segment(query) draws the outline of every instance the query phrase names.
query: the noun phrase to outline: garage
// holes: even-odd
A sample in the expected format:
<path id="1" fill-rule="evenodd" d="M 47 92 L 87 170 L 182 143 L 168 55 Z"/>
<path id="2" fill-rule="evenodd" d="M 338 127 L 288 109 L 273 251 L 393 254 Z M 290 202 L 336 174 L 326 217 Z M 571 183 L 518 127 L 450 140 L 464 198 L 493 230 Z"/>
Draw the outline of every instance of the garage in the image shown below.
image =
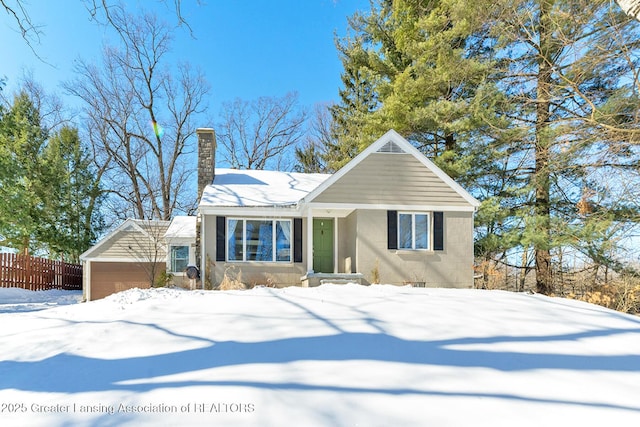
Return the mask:
<path id="1" fill-rule="evenodd" d="M 83 292 L 85 301 L 90 301 L 103 298 L 112 294 L 133 288 L 149 288 L 160 276 L 162 272 L 166 271 L 167 253 L 164 236 L 170 224 L 168 221 L 142 220 L 128 219 L 80 256 L 83 266 Z"/>
<path id="2" fill-rule="evenodd" d="M 154 264 L 150 263 L 110 262 L 91 262 L 91 272 L 90 295 L 88 299 L 93 300 L 100 299 L 115 293 L 134 288 L 150 288 L 151 276 L 157 278 L 165 268 L 165 262 L 155 264 L 155 272 L 152 271 Z"/>

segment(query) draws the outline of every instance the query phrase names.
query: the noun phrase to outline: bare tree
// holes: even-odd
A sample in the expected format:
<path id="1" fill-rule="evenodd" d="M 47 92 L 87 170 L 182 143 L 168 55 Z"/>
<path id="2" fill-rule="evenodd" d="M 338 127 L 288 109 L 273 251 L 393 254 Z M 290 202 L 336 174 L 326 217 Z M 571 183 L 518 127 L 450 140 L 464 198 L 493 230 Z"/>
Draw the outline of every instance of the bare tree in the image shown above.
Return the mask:
<path id="1" fill-rule="evenodd" d="M 332 104 L 324 103 L 319 103 L 314 106 L 308 133 L 302 146 L 295 149 L 295 154 L 297 163 L 295 169 L 300 172 L 311 173 L 316 173 L 335 172 L 336 169 L 330 167 L 330 158 L 333 151 L 339 144 L 335 130 L 335 125 L 331 113 Z"/>
<path id="2" fill-rule="evenodd" d="M 111 195 L 111 203 L 118 217 L 170 219 L 175 211 L 189 212 L 196 203 L 196 194 L 186 187 L 194 168 L 180 160 L 194 151 L 191 141 L 195 131 L 194 116 L 206 111 L 205 98 L 209 87 L 201 73 L 193 70 L 186 64 L 180 64 L 172 69 L 167 65 L 171 42 L 171 32 L 167 25 L 161 22 L 153 15 L 131 16 L 121 7 L 111 7 L 110 21 L 120 37 L 123 45 L 119 48 L 108 46 L 104 48 L 101 66 L 81 61 L 76 66 L 77 79 L 64 85 L 68 92 L 84 100 L 87 124 L 95 155 L 103 169 L 109 169 L 104 175 L 105 185 Z"/>
<path id="3" fill-rule="evenodd" d="M 298 98 L 296 93 L 289 93 L 282 97 L 261 97 L 252 101 L 237 99 L 230 103 L 224 103 L 217 134 L 219 146 L 223 149 L 220 156 L 234 168 L 251 169 L 264 169 L 268 167 L 279 169 L 285 169 L 285 162 L 292 160 L 291 151 L 303 136 L 303 127 L 306 117 L 306 113 L 298 107 Z"/>
<path id="4" fill-rule="evenodd" d="M 4 10 L 9 19 L 17 25 L 17 30 L 21 35 L 24 41 L 37 58 L 44 61 L 37 52 L 34 45 L 38 45 L 43 34 L 43 25 L 36 24 L 31 17 L 29 11 L 30 4 L 22 0 L 16 0 L 12 3 L 6 0 L 0 0 L 0 10 Z M 113 26 L 117 22 L 117 18 L 113 18 L 112 9 L 119 7 L 108 0 L 81 0 L 85 5 L 92 18 L 97 22 L 101 22 L 103 16 L 106 23 Z M 182 14 L 182 0 L 165 0 L 161 2 L 168 8 L 172 8 L 179 25 L 185 26 L 191 31 L 190 26 Z"/>
<path id="5" fill-rule="evenodd" d="M 34 44 L 39 43 L 42 32 L 41 27 L 35 24 L 34 23 L 23 1 L 18 0 L 13 4 L 9 4 L 7 0 L 0 0 L 0 5 L 1 7 L 9 17 L 10 20 L 14 21 L 17 26 L 17 28 L 26 44 L 39 59 L 39 57 L 34 48 Z"/>
<path id="6" fill-rule="evenodd" d="M 166 276 L 161 272 L 166 272 L 166 260 L 169 255 L 167 249 L 166 241 L 164 236 L 170 224 L 168 221 L 145 220 L 135 220 L 132 224 L 129 237 L 124 239 L 120 239 L 118 245 L 127 253 L 140 269 L 144 271 L 150 287 L 166 285 Z"/>

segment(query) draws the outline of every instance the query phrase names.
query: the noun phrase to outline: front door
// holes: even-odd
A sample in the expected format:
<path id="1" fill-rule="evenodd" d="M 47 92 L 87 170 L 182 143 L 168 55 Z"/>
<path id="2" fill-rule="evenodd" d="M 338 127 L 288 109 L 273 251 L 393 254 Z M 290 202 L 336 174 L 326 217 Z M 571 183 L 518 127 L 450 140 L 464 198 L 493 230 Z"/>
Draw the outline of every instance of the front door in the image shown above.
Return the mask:
<path id="1" fill-rule="evenodd" d="M 334 246 L 333 238 L 334 234 L 333 227 L 333 219 L 313 219 L 313 270 L 317 273 L 333 273 L 334 269 L 333 262 L 333 244 Z"/>

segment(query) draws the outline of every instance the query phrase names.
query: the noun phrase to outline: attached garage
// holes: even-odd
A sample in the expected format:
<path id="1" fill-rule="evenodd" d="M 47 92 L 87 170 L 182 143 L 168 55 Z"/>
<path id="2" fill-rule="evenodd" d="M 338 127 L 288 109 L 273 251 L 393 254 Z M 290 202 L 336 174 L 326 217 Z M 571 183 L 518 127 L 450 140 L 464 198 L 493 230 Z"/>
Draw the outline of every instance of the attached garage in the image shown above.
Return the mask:
<path id="1" fill-rule="evenodd" d="M 165 268 L 165 263 L 155 263 L 155 274 L 150 272 L 154 264 L 150 263 L 142 263 L 93 261 L 91 267 L 90 300 L 100 299 L 115 293 L 134 288 L 150 288 L 150 276 L 158 277 Z"/>
<path id="2" fill-rule="evenodd" d="M 83 286 L 84 300 L 89 301 L 99 299 L 118 292 L 133 288 L 148 288 L 160 277 L 162 272 L 166 270 L 167 260 L 167 252 L 164 236 L 169 226 L 169 221 L 157 221 L 129 219 L 80 256 L 83 266 Z"/>

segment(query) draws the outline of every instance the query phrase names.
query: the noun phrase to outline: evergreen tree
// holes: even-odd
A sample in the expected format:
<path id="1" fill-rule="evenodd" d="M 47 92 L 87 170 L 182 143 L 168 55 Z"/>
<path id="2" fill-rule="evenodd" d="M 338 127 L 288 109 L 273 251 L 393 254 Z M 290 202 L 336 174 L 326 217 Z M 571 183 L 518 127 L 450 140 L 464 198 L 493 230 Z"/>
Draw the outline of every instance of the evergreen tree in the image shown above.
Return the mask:
<path id="1" fill-rule="evenodd" d="M 43 166 L 40 159 L 47 137 L 46 130 L 42 127 L 40 114 L 26 93 L 22 92 L 15 98 L 12 106 L 0 116 L 0 171 L 0 233 L 5 239 L 4 245 L 18 248 L 21 252 L 26 254 L 41 247 L 36 239 L 42 219 L 42 192 L 38 191 L 43 173 Z"/>
<path id="2" fill-rule="evenodd" d="M 495 56 L 500 57 L 498 71 L 492 76 L 511 103 L 511 127 L 520 135 L 519 142 L 510 144 L 509 162 L 513 167 L 514 180 L 528 183 L 519 193 L 526 196 L 526 202 L 515 213 L 522 226 L 521 244 L 534 248 L 537 290 L 543 293 L 553 293 L 553 256 L 564 247 L 573 247 L 593 258 L 604 259 L 592 251 L 604 235 L 634 219 L 634 210 L 624 202 L 624 195 L 605 191 L 605 185 L 598 185 L 599 177 L 616 175 L 637 180 L 638 153 L 632 141 L 638 138 L 638 123 L 636 112 L 639 106 L 635 86 L 639 42 L 638 25 L 608 1 L 564 0 L 522 1 L 497 5 L 489 34 L 496 42 Z M 598 214 L 580 210 L 580 202 L 588 204 L 598 200 Z"/>
<path id="3" fill-rule="evenodd" d="M 470 135 L 490 123 L 492 90 L 486 79 L 494 63 L 488 61 L 479 61 L 469 54 L 472 45 L 480 42 L 472 35 L 483 26 L 482 14 L 478 14 L 480 7 L 472 9 L 459 2 L 424 0 L 384 0 L 373 4 L 370 14 L 356 14 L 349 22 L 354 34 L 339 42 L 338 47 L 343 59 L 344 69 L 343 77 L 344 89 L 340 92 L 341 102 L 333 110 L 339 134 L 357 138 L 356 151 L 350 142 L 341 142 L 356 153 L 392 127 L 417 146 L 453 176 L 465 176 L 469 166 L 469 160 L 465 158 Z M 342 152 L 352 157 L 353 152 Z"/>
<path id="4" fill-rule="evenodd" d="M 65 127 L 50 137 L 43 123 L 39 110 L 26 92 L 20 92 L 9 109 L 0 111 L 0 233 L 5 239 L 2 245 L 13 247 L 26 254 L 36 251 L 42 251 L 77 262 L 80 254 L 90 246 L 101 226 L 99 210 L 101 199 L 101 192 L 89 158 L 82 146 L 76 129 Z"/>
<path id="5" fill-rule="evenodd" d="M 557 0 L 481 1 L 471 3 L 459 0 L 380 0 L 372 3 L 370 14 L 356 14 L 350 21 L 351 34 L 337 45 L 344 63 L 342 100 L 332 111 L 340 143 L 327 151 L 349 157 L 391 127 L 397 130 L 483 201 L 477 216 L 477 253 L 486 260 L 506 262 L 518 249 L 523 251 L 523 260 L 532 248 L 538 292 L 553 293 L 554 268 L 562 268 L 560 257 L 566 248 L 573 248 L 593 261 L 613 266 L 612 247 L 637 220 L 639 215 L 620 185 L 621 178 L 637 183 L 639 121 L 636 82 L 640 37 L 639 26 L 608 0 Z"/>
<path id="6" fill-rule="evenodd" d="M 64 255 L 73 262 L 78 262 L 80 254 L 89 248 L 103 227 L 99 210 L 103 195 L 93 169 L 91 159 L 82 145 L 76 128 L 65 127 L 50 137 L 42 155 L 42 161 L 45 167 L 44 180 L 42 190 L 55 189 L 43 203 L 44 217 L 50 219 L 44 223 L 39 235 L 40 240 L 45 243 L 52 252 Z"/>

